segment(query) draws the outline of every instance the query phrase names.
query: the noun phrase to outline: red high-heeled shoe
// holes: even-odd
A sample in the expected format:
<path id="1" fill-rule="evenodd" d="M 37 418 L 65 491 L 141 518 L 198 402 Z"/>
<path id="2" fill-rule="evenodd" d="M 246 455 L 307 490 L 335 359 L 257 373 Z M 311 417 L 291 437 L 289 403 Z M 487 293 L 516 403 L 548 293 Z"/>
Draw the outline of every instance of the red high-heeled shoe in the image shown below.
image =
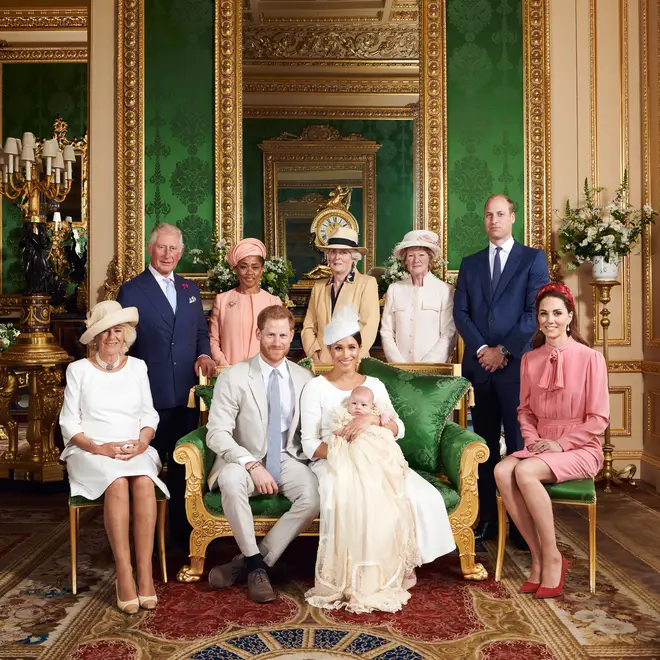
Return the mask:
<path id="1" fill-rule="evenodd" d="M 528 580 L 523 583 L 519 591 L 522 593 L 533 593 L 537 591 L 541 584 L 539 583 L 532 582 Z"/>
<path id="2" fill-rule="evenodd" d="M 568 566 L 568 562 L 562 554 L 562 563 L 560 580 L 557 587 L 551 588 L 541 586 L 535 593 L 535 598 L 552 598 L 560 596 L 563 592 L 564 583 Z"/>

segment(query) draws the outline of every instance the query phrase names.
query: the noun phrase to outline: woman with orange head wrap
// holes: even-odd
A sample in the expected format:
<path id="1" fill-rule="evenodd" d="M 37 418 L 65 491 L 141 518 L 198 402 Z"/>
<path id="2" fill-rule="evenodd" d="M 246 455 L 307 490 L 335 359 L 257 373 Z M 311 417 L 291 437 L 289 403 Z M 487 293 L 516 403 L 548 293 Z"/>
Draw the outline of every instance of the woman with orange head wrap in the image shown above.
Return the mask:
<path id="1" fill-rule="evenodd" d="M 269 306 L 282 304 L 280 298 L 272 295 L 258 286 L 262 275 L 266 253 L 265 245 L 257 239 L 247 237 L 230 248 L 227 255 L 228 262 L 235 272 L 239 283 L 236 288 L 216 296 L 210 318 L 210 340 L 212 357 L 218 365 L 232 365 L 252 357 L 259 352 L 259 345 L 255 334 L 257 317 L 261 310 Z"/>

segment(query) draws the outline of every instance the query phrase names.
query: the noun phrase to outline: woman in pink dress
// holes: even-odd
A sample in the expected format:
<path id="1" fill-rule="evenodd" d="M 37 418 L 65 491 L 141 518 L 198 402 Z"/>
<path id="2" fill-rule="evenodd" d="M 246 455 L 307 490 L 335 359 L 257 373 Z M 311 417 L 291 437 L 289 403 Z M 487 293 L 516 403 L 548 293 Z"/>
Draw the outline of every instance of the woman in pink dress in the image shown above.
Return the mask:
<path id="1" fill-rule="evenodd" d="M 495 467 L 495 479 L 507 510 L 529 546 L 532 557 L 531 576 L 521 587 L 522 593 L 535 593 L 537 598 L 555 597 L 562 594 L 567 565 L 556 544 L 552 504 L 543 484 L 595 477 L 602 467 L 603 455 L 599 437 L 609 424 L 609 400 L 606 362 L 601 353 L 590 348 L 578 333 L 573 295 L 565 285 L 551 282 L 540 289 L 535 300 L 539 329 L 532 342 L 535 349 L 523 356 L 521 366 L 521 388 L 518 415 L 525 448 L 508 456 Z"/>
<path id="2" fill-rule="evenodd" d="M 210 317 L 209 328 L 211 355 L 217 365 L 223 366 L 232 365 L 255 356 L 259 351 L 259 343 L 255 336 L 257 318 L 260 312 L 267 307 L 274 305 L 282 305 L 280 298 L 269 293 L 259 287 L 264 266 L 266 251 L 264 244 L 257 239 L 247 238 L 240 241 L 229 249 L 227 259 L 237 276 L 239 283 L 236 288 L 216 296 Z"/>

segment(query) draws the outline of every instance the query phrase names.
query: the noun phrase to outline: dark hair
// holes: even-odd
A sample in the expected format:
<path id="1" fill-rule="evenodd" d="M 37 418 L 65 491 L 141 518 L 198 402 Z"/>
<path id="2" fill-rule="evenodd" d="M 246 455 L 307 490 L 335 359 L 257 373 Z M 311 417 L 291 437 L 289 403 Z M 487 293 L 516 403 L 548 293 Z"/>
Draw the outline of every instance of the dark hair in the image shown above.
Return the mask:
<path id="1" fill-rule="evenodd" d="M 290 330 L 293 330 L 295 326 L 295 320 L 293 315 L 289 309 L 282 305 L 272 305 L 263 309 L 259 314 L 257 318 L 257 328 L 262 332 L 268 320 L 280 320 L 285 319 L 289 321 Z"/>
<path id="2" fill-rule="evenodd" d="M 361 332 L 359 331 L 349 336 L 355 339 L 359 347 L 363 346 L 362 345 L 362 341 Z M 346 338 L 341 338 L 344 339 Z M 333 342 L 336 343 L 338 342 Z"/>
<path id="3" fill-rule="evenodd" d="M 589 346 L 588 342 L 583 339 L 579 333 L 574 305 L 568 297 L 559 291 L 555 290 L 550 290 L 542 293 L 538 297 L 535 304 L 538 325 L 538 313 L 541 301 L 551 297 L 561 300 L 564 304 L 568 312 L 573 314 L 571 320 L 567 329 L 567 333 L 576 341 L 586 346 Z M 535 350 L 546 343 L 546 338 L 539 327 L 533 337 L 532 342 L 532 346 Z"/>
<path id="4" fill-rule="evenodd" d="M 500 193 L 496 193 L 489 196 L 486 201 L 484 205 L 484 212 L 486 207 L 490 201 L 496 198 L 503 198 L 508 204 L 510 213 L 514 213 L 515 208 L 514 203 L 506 194 Z"/>

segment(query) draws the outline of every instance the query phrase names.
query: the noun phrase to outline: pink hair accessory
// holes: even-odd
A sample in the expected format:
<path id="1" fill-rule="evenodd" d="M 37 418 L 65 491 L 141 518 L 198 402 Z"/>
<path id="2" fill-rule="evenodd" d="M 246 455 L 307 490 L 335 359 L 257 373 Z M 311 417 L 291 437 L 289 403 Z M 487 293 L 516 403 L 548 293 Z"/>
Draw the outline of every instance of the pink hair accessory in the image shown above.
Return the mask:
<path id="1" fill-rule="evenodd" d="M 266 250 L 265 246 L 260 240 L 252 238 L 245 238 L 229 249 L 227 255 L 227 260 L 231 268 L 235 268 L 241 260 L 249 256 L 258 256 L 265 259 L 266 255 Z"/>
<path id="2" fill-rule="evenodd" d="M 540 288 L 536 295 L 535 301 L 535 305 L 538 310 L 538 307 L 541 296 L 548 293 L 558 293 L 564 296 L 569 302 L 574 310 L 575 308 L 575 303 L 573 295 L 569 288 L 564 284 L 560 282 L 551 282 Z"/>

